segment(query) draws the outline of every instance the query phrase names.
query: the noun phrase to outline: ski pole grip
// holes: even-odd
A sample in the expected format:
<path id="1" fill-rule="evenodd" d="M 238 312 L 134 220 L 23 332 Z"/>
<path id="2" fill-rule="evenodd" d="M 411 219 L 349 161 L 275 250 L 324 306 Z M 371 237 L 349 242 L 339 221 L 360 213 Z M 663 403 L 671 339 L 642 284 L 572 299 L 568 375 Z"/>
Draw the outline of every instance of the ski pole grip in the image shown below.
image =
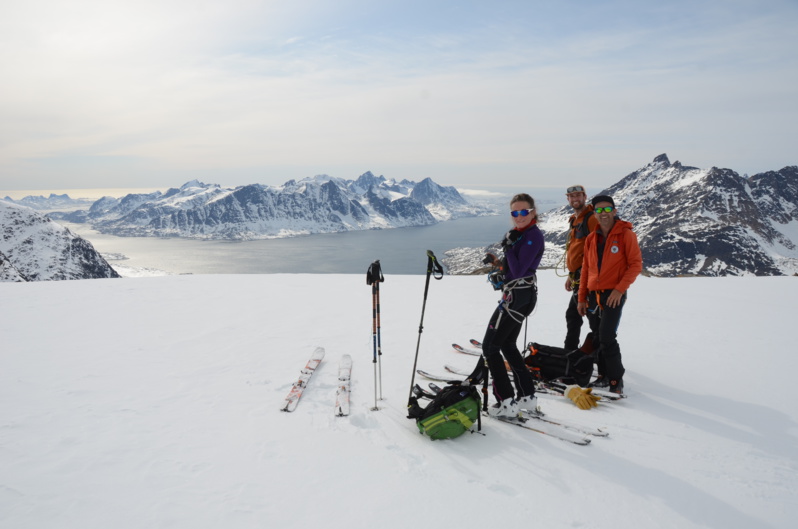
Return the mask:
<path id="1" fill-rule="evenodd" d="M 381 269 L 380 260 L 375 260 L 369 267 L 367 271 L 366 281 L 367 285 L 371 285 L 380 282 L 384 282 L 384 278 Z"/>
<path id="2" fill-rule="evenodd" d="M 444 274 L 443 269 L 440 263 L 439 263 L 432 250 L 427 250 L 428 262 L 428 267 L 427 271 L 428 275 L 432 275 L 436 280 L 441 280 Z"/>

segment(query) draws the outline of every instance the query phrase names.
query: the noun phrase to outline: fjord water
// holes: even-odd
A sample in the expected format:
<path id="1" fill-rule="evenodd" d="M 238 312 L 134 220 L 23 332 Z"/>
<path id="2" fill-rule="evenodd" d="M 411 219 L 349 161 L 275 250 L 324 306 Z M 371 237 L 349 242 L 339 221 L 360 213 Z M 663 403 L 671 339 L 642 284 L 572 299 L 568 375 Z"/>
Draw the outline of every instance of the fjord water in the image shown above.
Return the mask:
<path id="1" fill-rule="evenodd" d="M 252 274 L 275 273 L 313 273 L 334 274 L 365 273 L 370 263 L 379 258 L 385 274 L 426 274 L 426 250 L 432 250 L 439 259 L 444 257 L 444 252 L 452 248 L 486 246 L 500 241 L 510 226 L 509 217 L 501 216 L 466 218 L 443 222 L 430 226 L 311 235 L 280 239 L 245 241 L 208 241 L 172 238 L 119 237 L 98 233 L 86 225 L 65 223 L 71 230 L 90 241 L 98 251 L 106 255 L 120 254 L 128 258 L 120 261 L 108 259 L 112 266 L 153 269 L 176 274 Z"/>

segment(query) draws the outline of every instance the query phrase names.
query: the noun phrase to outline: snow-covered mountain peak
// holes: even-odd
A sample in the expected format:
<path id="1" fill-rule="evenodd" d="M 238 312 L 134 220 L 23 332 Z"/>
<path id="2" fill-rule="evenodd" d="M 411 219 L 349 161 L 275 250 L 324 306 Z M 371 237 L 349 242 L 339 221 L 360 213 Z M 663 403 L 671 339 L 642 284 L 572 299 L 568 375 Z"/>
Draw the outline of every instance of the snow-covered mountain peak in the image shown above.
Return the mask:
<path id="1" fill-rule="evenodd" d="M 732 170 L 714 167 L 703 169 L 670 162 L 665 153 L 608 188 L 592 195 L 609 194 L 615 201 L 619 217 L 631 222 L 639 239 L 646 272 L 660 276 L 791 275 L 798 274 L 798 166 L 789 166 L 777 171 L 770 171 L 747 178 Z M 545 233 L 547 245 L 543 263 L 547 266 L 560 266 L 572 211 L 566 204 L 542 215 L 540 225 Z M 449 268 L 464 273 L 480 268 L 480 261 L 486 248 L 459 249 L 444 260 Z"/>
<path id="2" fill-rule="evenodd" d="M 663 154 L 656 156 L 652 162 L 652 164 L 658 164 L 666 166 L 666 167 L 670 165 L 670 162 L 668 157 L 666 153 L 663 153 Z"/>
<path id="3" fill-rule="evenodd" d="M 732 170 L 714 167 L 702 169 L 669 162 L 667 155 L 663 154 L 599 194 L 613 195 L 620 217 L 633 223 L 643 251 L 644 265 L 651 273 L 664 276 L 683 275 L 778 275 L 798 273 L 798 169 L 794 166 L 746 178 Z M 547 214 L 541 224 L 553 249 L 562 252 L 571 209 L 564 206 Z"/>
<path id="4" fill-rule="evenodd" d="M 192 180 L 187 182 L 182 185 L 179 189 L 182 191 L 186 191 L 194 188 L 205 188 L 210 187 L 197 179 Z"/>
<path id="5" fill-rule="evenodd" d="M 2 256 L 0 266 L 0 280 L 17 281 L 21 278 L 30 281 L 39 281 L 98 278 L 113 278 L 119 276 L 95 250 L 90 243 L 33 209 L 4 201 L 0 201 L 0 252 Z"/>
<path id="6" fill-rule="evenodd" d="M 386 181 L 385 176 L 376 176 L 370 171 L 366 171 L 355 180 L 354 183 L 355 188 L 359 194 L 363 194 L 372 188 L 382 186 Z"/>
<path id="7" fill-rule="evenodd" d="M 223 188 L 217 184 L 205 184 L 197 180 L 193 180 L 183 185 L 175 193 L 168 193 L 163 196 L 159 197 L 162 207 L 172 207 L 182 209 L 187 209 L 192 207 L 196 204 L 217 200 L 225 195 L 229 194 L 230 190 Z"/>

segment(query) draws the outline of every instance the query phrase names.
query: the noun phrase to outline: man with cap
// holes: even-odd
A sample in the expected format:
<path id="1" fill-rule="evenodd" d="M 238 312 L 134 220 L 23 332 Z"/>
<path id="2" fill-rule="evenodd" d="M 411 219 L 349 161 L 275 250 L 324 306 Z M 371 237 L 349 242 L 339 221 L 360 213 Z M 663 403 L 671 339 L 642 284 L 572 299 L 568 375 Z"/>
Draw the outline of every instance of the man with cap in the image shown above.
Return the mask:
<path id="1" fill-rule="evenodd" d="M 628 289 L 642 270 L 642 257 L 636 234 L 632 230 L 632 224 L 617 217 L 614 200 L 608 195 L 598 195 L 591 200 L 599 226 L 585 240 L 581 279 L 579 287 L 577 309 L 580 315 L 587 315 L 594 338 L 598 336 L 599 348 L 597 361 L 599 378 L 591 385 L 597 387 L 609 387 L 610 391 L 622 394 L 624 369 L 617 337 L 617 332 Z"/>
<path id="2" fill-rule="evenodd" d="M 579 348 L 581 328 L 583 323 L 583 318 L 577 310 L 577 298 L 580 282 L 585 240 L 589 234 L 595 230 L 597 223 L 593 210 L 593 205 L 588 203 L 584 186 L 574 185 L 567 188 L 566 193 L 567 201 L 574 211 L 569 220 L 569 230 L 566 242 L 566 266 L 568 270 L 568 276 L 565 282 L 565 290 L 571 293 L 569 304 L 565 314 L 567 329 L 564 346 L 568 352 Z"/>

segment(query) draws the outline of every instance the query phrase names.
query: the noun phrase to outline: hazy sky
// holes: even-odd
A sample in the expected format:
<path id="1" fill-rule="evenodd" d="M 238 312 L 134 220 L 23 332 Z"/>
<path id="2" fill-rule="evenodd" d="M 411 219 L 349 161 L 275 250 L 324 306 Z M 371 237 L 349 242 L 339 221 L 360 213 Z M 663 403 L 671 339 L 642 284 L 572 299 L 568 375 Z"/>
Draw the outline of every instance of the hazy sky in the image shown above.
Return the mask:
<path id="1" fill-rule="evenodd" d="M 749 175 L 798 163 L 798 0 L 581 1 L 247 0 L 0 0 L 0 189 L 27 189 L 177 186 L 193 178 L 224 185 L 273 184 L 322 173 L 351 179 L 368 170 L 390 178 L 419 180 L 429 175 L 443 185 L 528 187 L 563 186 L 576 182 L 597 187 L 609 185 L 663 153 L 688 165 L 727 167 Z"/>

